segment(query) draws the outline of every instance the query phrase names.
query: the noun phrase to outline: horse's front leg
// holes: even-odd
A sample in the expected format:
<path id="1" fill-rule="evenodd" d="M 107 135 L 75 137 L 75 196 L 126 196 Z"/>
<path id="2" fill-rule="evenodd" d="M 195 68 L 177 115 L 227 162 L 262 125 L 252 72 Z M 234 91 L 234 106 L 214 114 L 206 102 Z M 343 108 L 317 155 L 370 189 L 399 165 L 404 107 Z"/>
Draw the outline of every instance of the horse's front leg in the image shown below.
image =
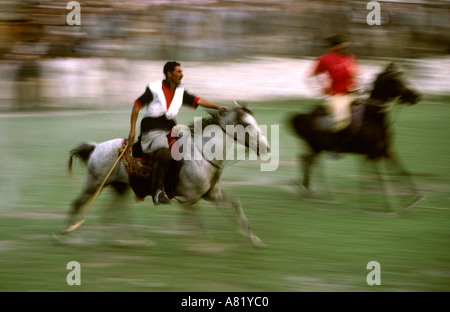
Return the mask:
<path id="1" fill-rule="evenodd" d="M 318 155 L 317 153 L 313 152 L 306 154 L 300 156 L 300 164 L 302 171 L 303 177 L 302 184 L 303 190 L 309 193 L 312 191 L 311 188 L 311 170 L 317 159 Z"/>
<path id="2" fill-rule="evenodd" d="M 412 178 L 410 173 L 406 170 L 398 158 L 393 156 L 394 155 L 389 155 L 385 160 L 386 167 L 390 182 L 392 182 L 393 186 L 397 193 L 405 199 L 402 203 L 402 207 L 405 209 L 410 209 L 418 205 L 424 198 L 424 196 L 420 194 Z"/>
<path id="3" fill-rule="evenodd" d="M 266 248 L 267 246 L 251 229 L 250 223 L 244 212 L 241 204 L 239 200 L 230 197 L 224 194 L 219 187 L 215 186 L 213 190 L 208 193 L 204 198 L 213 202 L 220 207 L 223 208 L 233 207 L 235 211 L 238 225 L 239 225 L 238 229 L 240 233 L 250 241 L 254 247 L 259 248 Z"/>
<path id="4" fill-rule="evenodd" d="M 390 214 L 394 213 L 390 206 L 388 198 L 388 193 L 385 186 L 385 183 L 381 174 L 378 167 L 379 163 L 379 159 L 364 159 L 362 164 L 361 173 L 362 173 L 360 186 L 361 190 L 360 195 L 361 199 L 360 202 L 368 212 L 377 213 Z"/>

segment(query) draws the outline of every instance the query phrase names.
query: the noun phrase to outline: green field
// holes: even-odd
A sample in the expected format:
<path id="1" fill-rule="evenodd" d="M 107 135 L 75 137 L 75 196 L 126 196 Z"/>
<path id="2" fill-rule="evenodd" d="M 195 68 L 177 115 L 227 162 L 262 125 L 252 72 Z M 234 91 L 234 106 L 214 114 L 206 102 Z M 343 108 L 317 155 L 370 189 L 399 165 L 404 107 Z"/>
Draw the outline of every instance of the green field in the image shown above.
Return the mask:
<path id="1" fill-rule="evenodd" d="M 289 129 L 286 120 L 293 113 L 308 110 L 313 102 L 304 100 L 255 103 L 249 103 L 260 125 L 280 125 L 280 163 L 277 171 L 262 172 L 257 161 L 242 161 L 229 164 L 223 175 L 223 189 L 230 195 L 239 198 L 256 234 L 269 246 L 265 249 L 254 249 L 236 231 L 232 214 L 217 209 L 208 203 L 200 203 L 197 210 L 203 225 L 202 231 L 188 231 L 187 217 L 176 204 L 165 207 L 154 207 L 150 199 L 136 204 L 131 192 L 126 195 L 122 209 L 110 211 L 117 199 L 112 191 L 106 188 L 96 200 L 84 225 L 76 232 L 58 242 L 51 235 L 62 227 L 71 202 L 78 194 L 84 182 L 85 166 L 75 161 L 73 178 L 67 175 L 68 151 L 83 141 L 102 141 L 128 135 L 130 107 L 106 108 L 102 110 L 63 110 L 18 114 L 13 113 L 0 115 L 0 141 L 2 149 L 0 167 L 0 291 L 155 291 L 160 292 L 183 291 L 287 291 L 450 291 L 450 176 L 449 155 L 450 113 L 449 98 L 427 96 L 419 104 L 393 111 L 396 149 L 425 199 L 413 211 L 405 212 L 396 204 L 396 198 L 390 197 L 398 216 L 391 218 L 368 215 L 362 207 L 369 200 L 377 201 L 381 194 L 360 194 L 359 158 L 351 155 L 335 160 L 324 156 L 322 160 L 323 183 L 313 179 L 319 192 L 327 185 L 333 193 L 333 202 L 319 201 L 301 197 L 299 193 L 300 170 L 297 163 L 298 155 L 305 148 Z M 69 261 L 78 261 L 81 266 L 81 286 L 69 286 L 66 282 Z M 371 260 L 381 264 L 381 285 L 369 286 L 365 280 L 370 271 L 366 267 Z M 183 110 L 177 123 L 190 123 L 193 116 L 207 116 L 207 112 L 200 107 L 197 111 Z"/>

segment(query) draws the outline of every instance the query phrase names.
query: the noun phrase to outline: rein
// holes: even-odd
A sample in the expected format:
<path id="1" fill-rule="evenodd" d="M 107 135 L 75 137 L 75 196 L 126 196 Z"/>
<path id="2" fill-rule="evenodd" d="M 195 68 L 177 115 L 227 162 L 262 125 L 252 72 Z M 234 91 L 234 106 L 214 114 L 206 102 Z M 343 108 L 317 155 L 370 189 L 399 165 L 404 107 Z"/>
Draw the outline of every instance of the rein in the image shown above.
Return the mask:
<path id="1" fill-rule="evenodd" d="M 387 113 L 387 109 L 392 108 L 398 108 L 399 105 L 395 102 L 398 98 L 398 97 L 391 101 L 384 101 L 377 99 L 370 98 L 365 101 L 364 104 L 369 106 L 378 107 L 381 109 L 381 113 Z M 388 127 L 391 127 L 397 119 L 400 114 L 396 114 L 396 116 L 393 120 L 388 123 Z"/>
<path id="2" fill-rule="evenodd" d="M 201 151 L 201 155 L 203 158 L 204 159 L 210 164 L 214 167 L 219 170 L 223 170 L 224 168 L 224 166 L 223 165 L 219 165 L 215 163 L 211 160 L 210 160 L 204 156 L 203 152 L 203 148 Z M 226 133 L 226 132 L 221 125 L 217 123 L 216 125 L 218 125 L 222 130 L 222 131 Z"/>
<path id="3" fill-rule="evenodd" d="M 223 165 L 219 165 L 215 163 L 211 160 L 207 159 L 203 154 L 203 150 L 201 153 L 201 154 L 204 159 L 214 167 L 217 169 L 222 170 L 223 170 L 225 166 Z M 223 132 L 227 135 L 233 138 L 233 139 L 236 143 L 237 141 L 234 137 L 227 133 L 226 129 L 219 123 L 215 123 L 216 125 L 220 127 Z M 238 160 L 234 161 L 237 162 L 237 161 Z"/>

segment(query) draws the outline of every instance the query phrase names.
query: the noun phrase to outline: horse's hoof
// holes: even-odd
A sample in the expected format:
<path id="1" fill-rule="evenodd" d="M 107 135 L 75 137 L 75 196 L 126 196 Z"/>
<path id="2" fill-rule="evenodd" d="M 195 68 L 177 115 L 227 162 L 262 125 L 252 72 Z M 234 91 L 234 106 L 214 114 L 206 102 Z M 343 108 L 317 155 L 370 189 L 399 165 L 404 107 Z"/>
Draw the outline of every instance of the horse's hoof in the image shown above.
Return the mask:
<path id="1" fill-rule="evenodd" d="M 253 234 L 250 237 L 251 242 L 254 247 L 259 249 L 263 249 L 268 247 L 268 245 L 263 242 L 260 238 Z"/>
<path id="2" fill-rule="evenodd" d="M 310 196 L 311 198 L 314 194 L 314 193 L 311 189 L 304 186 L 305 185 L 300 185 L 299 192 L 300 196 L 309 198 Z"/>
<path id="3" fill-rule="evenodd" d="M 257 243 L 255 243 L 257 244 L 253 243 L 254 248 L 261 249 L 269 248 L 268 247 L 268 245 L 261 241 Z"/>
<path id="4" fill-rule="evenodd" d="M 79 228 L 85 221 L 85 219 L 83 219 L 70 226 L 68 226 L 64 229 L 60 231 L 60 234 L 67 234 L 72 232 Z"/>

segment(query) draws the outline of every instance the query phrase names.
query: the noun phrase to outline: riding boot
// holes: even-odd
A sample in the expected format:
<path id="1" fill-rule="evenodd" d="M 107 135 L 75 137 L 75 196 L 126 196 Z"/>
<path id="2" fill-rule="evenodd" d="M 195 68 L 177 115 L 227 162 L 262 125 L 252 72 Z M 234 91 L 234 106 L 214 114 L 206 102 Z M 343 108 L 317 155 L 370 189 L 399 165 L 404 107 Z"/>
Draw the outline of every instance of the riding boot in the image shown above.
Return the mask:
<path id="1" fill-rule="evenodd" d="M 171 157 L 169 148 L 161 148 L 155 152 L 155 162 L 152 179 L 152 195 L 153 201 L 155 205 L 160 204 L 167 204 L 171 203 L 170 199 L 167 196 L 164 191 L 164 178 L 166 169 L 170 164 Z"/>

